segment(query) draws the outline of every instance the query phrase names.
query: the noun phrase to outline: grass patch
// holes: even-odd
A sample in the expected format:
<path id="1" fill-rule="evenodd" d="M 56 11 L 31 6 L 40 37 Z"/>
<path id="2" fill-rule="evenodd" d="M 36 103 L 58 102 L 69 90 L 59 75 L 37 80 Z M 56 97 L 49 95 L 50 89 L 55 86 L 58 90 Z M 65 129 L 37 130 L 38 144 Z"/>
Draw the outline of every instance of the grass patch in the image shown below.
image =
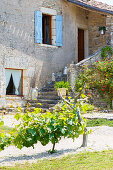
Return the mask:
<path id="1" fill-rule="evenodd" d="M 87 120 L 87 127 L 91 127 L 100 126 L 104 125 L 105 126 L 113 127 L 113 120 L 103 119 L 90 119 L 92 120 Z"/>
<path id="2" fill-rule="evenodd" d="M 21 170 L 19 169 L 26 170 L 81 170 L 79 169 L 86 170 L 88 169 L 93 170 L 99 170 L 108 169 L 112 170 L 113 168 L 113 150 L 108 150 L 110 151 L 94 152 L 89 152 L 72 155 L 67 156 L 60 159 L 61 158 L 45 160 L 40 160 L 35 163 L 31 164 L 27 163 L 24 165 L 18 164 L 14 167 L 2 167 L 2 170 Z"/>
<path id="3" fill-rule="evenodd" d="M 4 126 L 0 126 L 0 133 L 9 133 L 14 129 L 12 127 Z"/>

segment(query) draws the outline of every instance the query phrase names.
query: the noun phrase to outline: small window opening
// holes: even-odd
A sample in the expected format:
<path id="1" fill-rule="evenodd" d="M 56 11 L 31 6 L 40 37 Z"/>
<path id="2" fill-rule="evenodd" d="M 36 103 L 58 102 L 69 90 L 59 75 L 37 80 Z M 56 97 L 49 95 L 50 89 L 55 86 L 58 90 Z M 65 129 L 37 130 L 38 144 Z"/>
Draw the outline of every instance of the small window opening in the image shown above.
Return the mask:
<path id="1" fill-rule="evenodd" d="M 22 95 L 22 70 L 18 70 L 6 69 L 6 95 Z"/>
<path id="2" fill-rule="evenodd" d="M 48 15 L 43 14 L 42 19 L 42 32 L 43 40 L 43 44 L 46 44 L 51 45 L 52 36 L 51 33 L 52 32 L 51 29 L 51 23 L 52 17 Z"/>
<path id="3" fill-rule="evenodd" d="M 10 79 L 7 89 L 6 87 L 6 95 L 15 95 L 15 86 L 13 80 L 12 73 Z"/>

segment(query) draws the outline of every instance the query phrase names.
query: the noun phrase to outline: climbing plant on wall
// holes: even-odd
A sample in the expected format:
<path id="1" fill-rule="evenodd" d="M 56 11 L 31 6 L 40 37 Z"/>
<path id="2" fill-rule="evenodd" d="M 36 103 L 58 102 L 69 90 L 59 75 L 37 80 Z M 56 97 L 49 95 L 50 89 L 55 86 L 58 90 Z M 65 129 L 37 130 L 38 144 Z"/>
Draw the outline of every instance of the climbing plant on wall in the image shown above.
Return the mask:
<path id="1" fill-rule="evenodd" d="M 104 58 L 100 61 L 97 60 L 97 62 L 91 65 L 93 66 L 89 68 L 87 66 L 83 66 L 82 72 L 80 72 L 80 73 L 77 79 L 76 78 L 75 89 L 76 91 L 80 91 L 83 87 L 86 82 L 87 86 L 86 84 L 87 89 L 95 88 L 97 89 L 99 94 L 104 98 L 106 98 L 108 103 L 109 103 L 111 107 L 113 98 L 113 56 L 109 57 L 109 55 L 104 55 L 107 57 L 102 57 Z"/>

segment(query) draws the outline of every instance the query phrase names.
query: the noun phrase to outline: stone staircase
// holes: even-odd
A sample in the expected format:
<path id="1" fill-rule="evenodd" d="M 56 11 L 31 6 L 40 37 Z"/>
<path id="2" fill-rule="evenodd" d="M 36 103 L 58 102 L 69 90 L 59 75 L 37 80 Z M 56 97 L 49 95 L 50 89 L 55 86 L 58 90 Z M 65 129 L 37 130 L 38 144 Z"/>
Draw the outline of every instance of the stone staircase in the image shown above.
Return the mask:
<path id="1" fill-rule="evenodd" d="M 46 86 L 39 90 L 37 100 L 28 100 L 27 103 L 29 103 L 29 106 L 31 110 L 35 110 L 33 109 L 36 108 L 41 107 L 44 111 L 52 108 L 60 101 L 60 97 L 58 95 L 56 90 L 54 86 L 55 84 L 55 82 L 52 82 L 51 80 L 51 82 L 46 85 Z M 67 75 L 64 75 L 62 70 L 61 72 L 55 73 L 55 80 L 56 82 L 63 81 L 67 81 Z"/>
<path id="2" fill-rule="evenodd" d="M 54 87 L 54 83 L 50 83 L 52 84 L 49 84 L 45 87 L 41 89 L 38 93 L 38 95 L 37 100 L 30 100 L 26 101 L 30 104 L 30 108 L 32 109 L 40 107 L 44 110 L 46 110 L 53 107 L 59 102 L 60 98 L 57 94 L 57 92 L 55 88 Z"/>

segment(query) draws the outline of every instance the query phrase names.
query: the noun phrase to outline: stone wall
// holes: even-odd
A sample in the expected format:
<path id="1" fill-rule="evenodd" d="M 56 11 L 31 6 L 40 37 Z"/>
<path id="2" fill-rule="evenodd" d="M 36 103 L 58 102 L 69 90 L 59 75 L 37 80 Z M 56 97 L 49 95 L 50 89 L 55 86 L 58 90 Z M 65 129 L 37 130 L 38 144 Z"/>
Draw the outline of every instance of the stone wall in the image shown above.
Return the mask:
<path id="1" fill-rule="evenodd" d="M 90 55 L 95 52 L 99 49 L 100 49 L 106 45 L 106 33 L 105 35 L 101 35 L 99 29 L 98 31 L 99 27 L 104 26 L 106 26 L 106 16 L 93 12 L 89 12 L 88 28 L 89 36 L 89 55 Z"/>
<path id="2" fill-rule="evenodd" d="M 106 34 L 107 40 L 107 44 L 113 46 L 113 16 L 108 16 L 106 22 L 106 27 L 107 29 Z"/>
<path id="3" fill-rule="evenodd" d="M 76 11 L 76 28 L 77 30 L 79 28 L 84 30 L 85 36 L 84 34 L 85 42 L 85 58 L 86 58 L 90 57 L 88 56 L 94 53 L 98 50 L 105 46 L 106 44 L 106 33 L 105 35 L 101 35 L 99 29 L 99 27 L 104 26 L 106 26 L 106 15 L 103 15 L 97 12 L 85 10 L 81 8 L 77 8 Z M 77 41 L 78 36 L 76 36 L 76 53 L 75 53 L 77 60 L 78 58 L 78 50 L 77 52 L 78 44 L 78 39 Z M 76 35 L 78 35 L 78 33 L 76 29 Z"/>
<path id="4" fill-rule="evenodd" d="M 90 58 L 85 59 L 80 62 L 76 64 L 68 64 L 68 81 L 69 81 L 72 88 L 73 90 L 75 86 L 75 82 L 76 78 L 79 74 L 82 68 L 82 66 L 86 65 L 90 67 L 90 66 L 98 60 L 98 61 L 101 60 L 101 50 L 98 50 L 98 51 L 90 56 L 88 57 Z"/>

